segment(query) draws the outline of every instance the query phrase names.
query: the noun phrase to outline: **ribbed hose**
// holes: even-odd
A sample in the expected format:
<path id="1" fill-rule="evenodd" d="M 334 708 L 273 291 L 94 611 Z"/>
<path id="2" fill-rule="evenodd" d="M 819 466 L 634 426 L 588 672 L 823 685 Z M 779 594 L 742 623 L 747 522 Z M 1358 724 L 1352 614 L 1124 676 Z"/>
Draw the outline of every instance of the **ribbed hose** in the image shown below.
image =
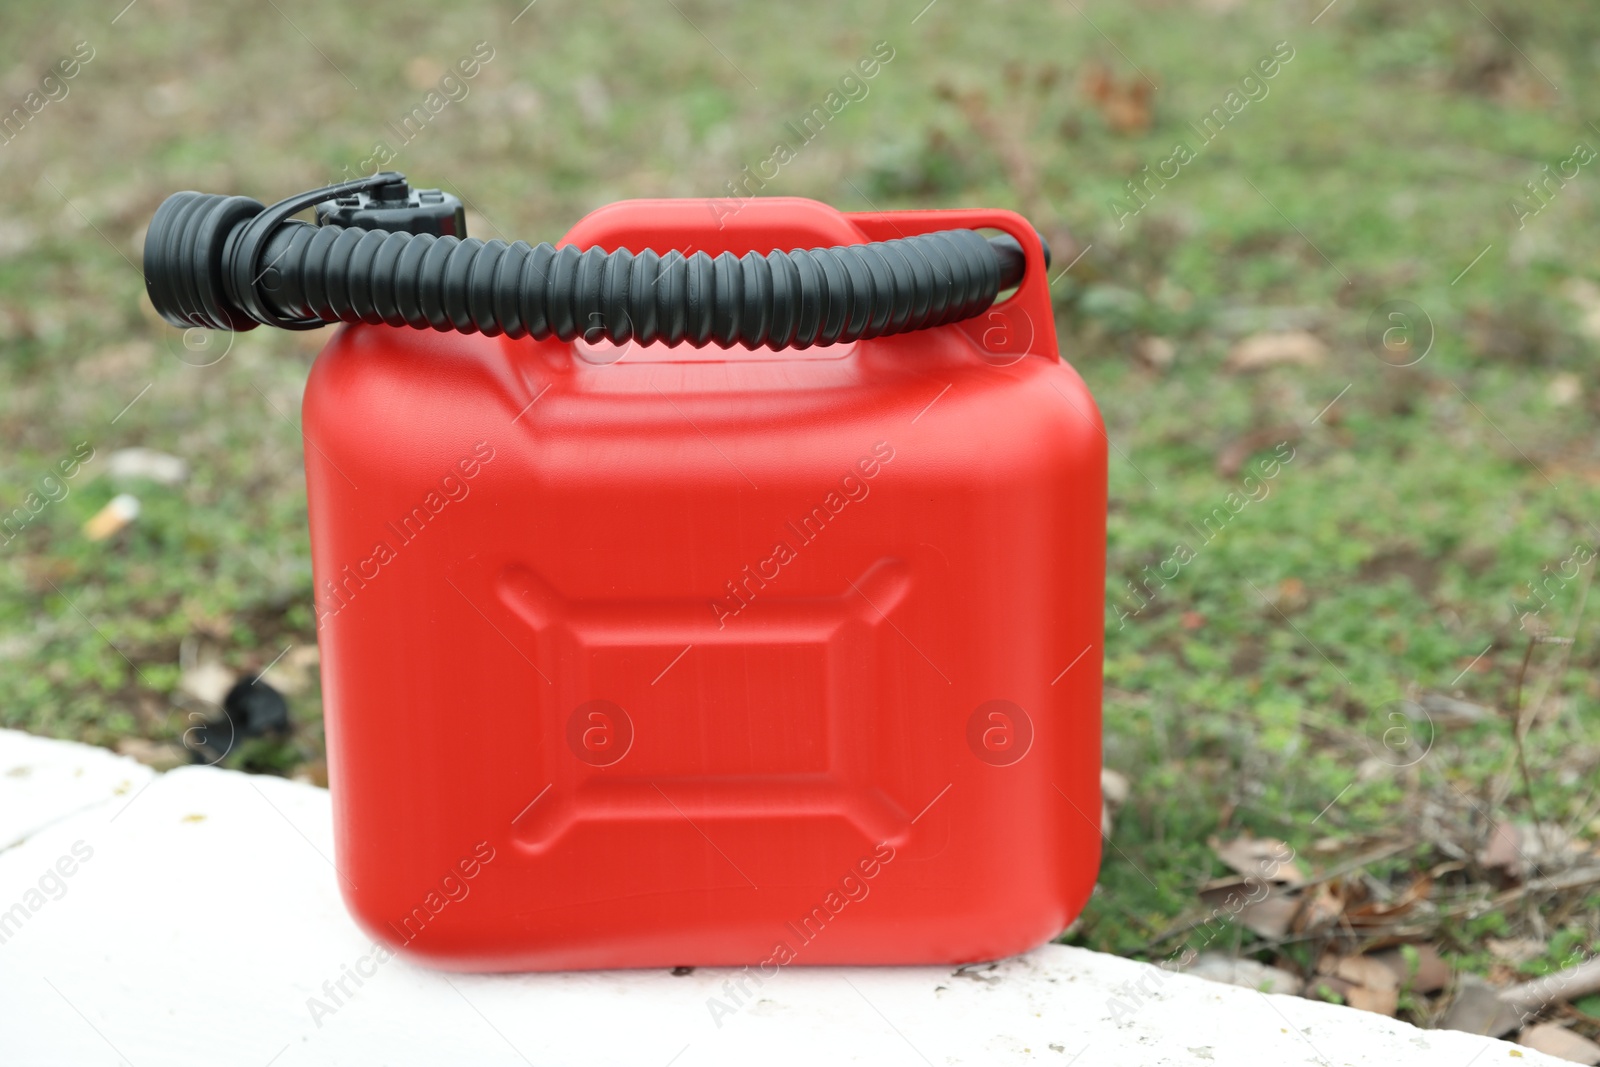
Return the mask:
<path id="1" fill-rule="evenodd" d="M 458 332 L 627 342 L 783 348 L 800 348 L 935 326 L 972 316 L 990 305 L 1000 288 L 999 260 L 986 239 L 973 230 L 951 230 L 880 243 L 741 256 L 617 251 L 443 237 L 290 223 L 279 229 L 265 245 L 260 289 L 274 312 L 285 317 L 351 321 Z"/>
<path id="2" fill-rule="evenodd" d="M 800 348 L 933 327 L 977 315 L 991 305 L 1000 289 L 1020 282 L 1025 255 L 1016 240 L 957 229 L 875 243 L 735 256 L 575 249 L 307 224 L 286 217 L 313 194 L 265 210 L 253 199 L 187 192 L 167 198 L 150 224 L 145 247 L 145 282 L 156 309 L 172 324 L 244 331 L 260 323 L 299 330 L 340 321 L 519 337 L 679 343 L 757 348 Z"/>

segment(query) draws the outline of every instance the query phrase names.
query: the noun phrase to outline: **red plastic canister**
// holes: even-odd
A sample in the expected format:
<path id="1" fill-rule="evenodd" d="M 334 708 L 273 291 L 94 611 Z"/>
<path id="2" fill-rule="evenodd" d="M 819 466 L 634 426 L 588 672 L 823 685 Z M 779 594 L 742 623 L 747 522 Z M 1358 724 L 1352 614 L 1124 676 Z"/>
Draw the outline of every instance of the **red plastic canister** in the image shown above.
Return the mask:
<path id="1" fill-rule="evenodd" d="M 847 244 L 957 227 L 1001 229 L 1023 243 L 1028 269 L 1019 290 L 980 317 L 933 330 L 789 352 L 512 340 L 358 325 L 343 326 L 316 362 L 304 398 L 307 476 L 339 880 L 352 914 L 373 937 L 438 967 L 469 970 L 735 965 L 953 963 L 1004 957 L 1058 935 L 1087 901 L 1098 866 L 1106 437 L 1085 383 L 1058 355 L 1041 245 L 1023 218 L 1001 210 L 846 214 L 810 200 L 754 199 L 731 214 L 705 201 L 631 201 L 593 212 L 565 237 L 575 247 L 743 252 Z"/>

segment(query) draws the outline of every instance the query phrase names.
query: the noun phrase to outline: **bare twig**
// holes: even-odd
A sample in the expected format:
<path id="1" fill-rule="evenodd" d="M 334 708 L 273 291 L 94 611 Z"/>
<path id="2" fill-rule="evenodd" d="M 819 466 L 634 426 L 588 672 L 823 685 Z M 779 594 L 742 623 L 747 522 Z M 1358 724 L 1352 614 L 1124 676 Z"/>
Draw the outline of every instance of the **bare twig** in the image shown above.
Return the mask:
<path id="1" fill-rule="evenodd" d="M 1535 799 L 1531 778 L 1526 760 L 1525 731 L 1522 726 L 1520 711 L 1520 680 L 1519 682 L 1518 704 L 1519 720 L 1514 726 L 1513 735 L 1516 757 L 1535 831 L 1538 835 L 1543 854 L 1550 855 L 1551 843 L 1544 830 Z"/>
<path id="2" fill-rule="evenodd" d="M 1593 957 L 1584 962 L 1531 981 L 1502 989 L 1498 994 L 1499 999 L 1525 1013 L 1538 1013 L 1552 1004 L 1574 1000 L 1600 990 L 1600 957 Z"/>
<path id="3" fill-rule="evenodd" d="M 1512 707 L 1515 720 L 1520 725 L 1524 684 L 1534 647 L 1537 642 L 1537 635 L 1530 634 L 1527 643 L 1524 656 L 1520 664 L 1516 680 L 1515 694 Z"/>
<path id="4" fill-rule="evenodd" d="M 1491 900 L 1492 906 L 1498 908 L 1526 896 L 1539 893 L 1558 892 L 1600 885 L 1600 867 L 1590 866 L 1571 870 L 1549 877 L 1530 880 L 1522 885 L 1507 890 Z"/>
<path id="5" fill-rule="evenodd" d="M 1514 706 L 1513 738 L 1518 769 L 1524 789 L 1533 826 L 1541 845 L 1541 851 L 1546 857 L 1550 856 L 1552 843 L 1540 817 L 1533 790 L 1532 777 L 1527 764 L 1525 738 L 1535 723 L 1551 690 L 1557 688 L 1569 662 L 1586 606 L 1594 571 L 1591 567 L 1581 585 L 1569 635 L 1565 637 L 1541 637 L 1531 635 L 1518 673 Z M 1562 649 L 1560 657 L 1537 696 L 1528 708 L 1523 707 L 1524 683 L 1535 644 L 1558 644 Z M 1506 792 L 1504 779 L 1496 791 L 1496 800 L 1503 800 Z"/>
<path id="6" fill-rule="evenodd" d="M 1296 888 L 1301 891 L 1356 871 L 1376 862 L 1410 850 L 1420 844 L 1419 840 L 1412 839 L 1384 845 L 1319 875 L 1312 877 Z"/>

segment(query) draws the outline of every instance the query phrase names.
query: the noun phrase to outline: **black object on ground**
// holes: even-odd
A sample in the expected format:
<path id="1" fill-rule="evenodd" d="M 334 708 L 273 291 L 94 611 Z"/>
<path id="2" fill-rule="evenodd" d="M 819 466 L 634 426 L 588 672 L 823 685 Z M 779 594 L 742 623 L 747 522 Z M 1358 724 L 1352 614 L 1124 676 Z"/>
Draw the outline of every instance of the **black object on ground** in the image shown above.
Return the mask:
<path id="1" fill-rule="evenodd" d="M 223 710 L 233 725 L 234 736 L 242 738 L 285 734 L 290 728 L 287 702 L 283 695 L 259 677 L 241 679 L 229 691 L 223 699 Z"/>

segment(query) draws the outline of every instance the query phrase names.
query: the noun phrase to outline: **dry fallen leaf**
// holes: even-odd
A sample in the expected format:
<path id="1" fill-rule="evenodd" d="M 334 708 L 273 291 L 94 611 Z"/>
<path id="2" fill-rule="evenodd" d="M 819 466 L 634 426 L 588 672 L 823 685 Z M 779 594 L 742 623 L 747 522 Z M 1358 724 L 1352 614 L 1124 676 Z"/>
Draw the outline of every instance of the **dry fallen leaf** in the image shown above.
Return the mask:
<path id="1" fill-rule="evenodd" d="M 1109 768 L 1102 768 L 1101 775 L 1101 785 L 1102 793 L 1108 803 L 1114 808 L 1119 807 L 1127 801 L 1130 791 L 1130 787 L 1127 777 L 1120 773 Z"/>
<path id="2" fill-rule="evenodd" d="M 1388 967 L 1393 974 L 1399 987 L 1423 994 L 1432 994 L 1444 989 L 1449 983 L 1452 974 L 1451 969 L 1432 945 L 1419 944 L 1375 953 L 1371 958 Z M 1410 963 L 1413 952 L 1415 964 Z"/>
<path id="3" fill-rule="evenodd" d="M 1432 877 L 1425 873 L 1415 880 L 1398 898 L 1388 901 L 1370 901 L 1347 907 L 1344 918 L 1353 926 L 1370 928 L 1388 926 L 1414 909 L 1416 905 L 1427 899 L 1432 889 Z"/>
<path id="4" fill-rule="evenodd" d="M 427 56 L 416 56 L 406 62 L 405 71 L 406 82 L 412 89 L 421 91 L 433 88 L 446 69 L 437 61 Z"/>
<path id="5" fill-rule="evenodd" d="M 1214 854 L 1227 866 L 1241 875 L 1289 885 L 1298 885 L 1304 882 L 1304 876 L 1294 861 L 1294 849 L 1281 839 L 1244 836 L 1225 842 L 1213 838 L 1209 843 Z"/>
<path id="6" fill-rule="evenodd" d="M 1261 901 L 1247 905 L 1239 913 L 1238 922 L 1259 936 L 1270 939 L 1279 939 L 1289 932 L 1299 903 L 1289 896 L 1279 893 L 1275 893 Z"/>
<path id="7" fill-rule="evenodd" d="M 1390 991 L 1399 989 L 1399 982 L 1393 971 L 1382 962 L 1372 957 L 1356 956 L 1337 957 L 1330 954 L 1319 967 L 1319 972 L 1333 974 L 1348 982 L 1375 990 Z"/>
<path id="8" fill-rule="evenodd" d="M 180 689 L 185 693 L 204 703 L 211 705 L 220 705 L 228 691 L 238 679 L 236 673 L 216 661 L 206 660 L 182 672 L 179 682 Z"/>
<path id="9" fill-rule="evenodd" d="M 1311 367 L 1320 365 L 1327 351 L 1327 346 L 1313 334 L 1302 330 L 1256 334 L 1242 340 L 1233 346 L 1225 363 L 1225 369 L 1236 372 L 1249 372 L 1282 365 L 1293 365 Z"/>
<path id="10" fill-rule="evenodd" d="M 1346 910 L 1346 903 L 1341 885 L 1337 881 L 1315 885 L 1302 899 L 1290 927 L 1295 933 L 1309 933 L 1324 930 L 1338 921 Z"/>
<path id="11" fill-rule="evenodd" d="M 1263 882 L 1259 879 L 1227 875 L 1204 884 L 1199 891 L 1200 899 L 1215 910 L 1219 916 L 1231 916 L 1244 927 L 1264 938 L 1274 939 L 1285 936 L 1299 907 L 1298 900 L 1275 887 L 1262 897 Z"/>
<path id="12" fill-rule="evenodd" d="M 1135 351 L 1140 360 L 1154 370 L 1164 370 L 1173 364 L 1176 353 L 1175 347 L 1170 340 L 1157 336 L 1148 336 L 1140 339 L 1136 345 Z"/>
<path id="13" fill-rule="evenodd" d="M 1516 1028 L 1522 1021 L 1521 1011 L 1500 999 L 1497 989 L 1485 980 L 1475 975 L 1466 974 L 1461 976 L 1458 990 L 1455 997 L 1438 1024 L 1440 1028 L 1457 1030 L 1494 1037 L 1498 1037 Z"/>
<path id="14" fill-rule="evenodd" d="M 1492 827 L 1489 839 L 1477 857 L 1479 863 L 1488 871 L 1508 880 L 1521 882 L 1532 875 L 1548 874 L 1563 869 L 1586 852 L 1583 842 L 1574 840 L 1560 826 L 1498 821 Z"/>
<path id="15" fill-rule="evenodd" d="M 1390 1016 L 1397 1010 L 1399 1001 L 1399 984 L 1393 972 L 1381 962 L 1365 956 L 1339 957 L 1331 952 L 1323 958 L 1318 968 L 1319 974 L 1338 980 L 1337 989 L 1347 1004 L 1358 1009 Z"/>
<path id="16" fill-rule="evenodd" d="M 1517 1043 L 1555 1057 L 1592 1066 L 1600 1063 L 1600 1045 L 1568 1029 L 1553 1023 L 1539 1023 L 1525 1029 L 1517 1038 Z"/>
<path id="17" fill-rule="evenodd" d="M 1361 985 L 1350 988 L 1346 996 L 1346 1005 L 1357 1009 L 1391 1017 L 1395 1015 L 1399 1005 L 1399 994 L 1397 990 L 1376 990 Z"/>
<path id="18" fill-rule="evenodd" d="M 1559 407 L 1570 406 L 1580 398 L 1583 390 L 1581 381 L 1576 375 L 1569 372 L 1562 372 L 1552 377 L 1546 389 L 1546 395 L 1551 405 Z"/>
<path id="19" fill-rule="evenodd" d="M 1272 602 L 1278 609 L 1287 613 L 1296 612 L 1304 608 L 1309 600 L 1304 582 L 1296 577 L 1286 577 L 1277 584 L 1276 595 Z"/>
<path id="20" fill-rule="evenodd" d="M 1102 835 L 1110 839 L 1115 813 L 1128 798 L 1130 788 L 1127 778 L 1118 772 L 1102 767 L 1101 778 L 1102 807 L 1101 824 Z"/>
<path id="21" fill-rule="evenodd" d="M 320 662 L 320 656 L 316 644 L 294 645 L 258 676 L 286 695 L 295 695 L 305 690 L 311 683 Z"/>
<path id="22" fill-rule="evenodd" d="M 1521 836 L 1517 826 L 1498 820 L 1492 828 L 1487 842 L 1476 858 L 1486 870 L 1500 872 L 1513 880 L 1520 880 L 1526 875 L 1526 866 L 1520 847 Z"/>
<path id="23" fill-rule="evenodd" d="M 1085 67 L 1082 79 L 1083 90 L 1101 113 L 1112 130 L 1119 133 L 1132 134 L 1141 133 L 1148 129 L 1151 123 L 1150 97 L 1152 86 L 1136 73 L 1120 84 L 1113 72 L 1102 63 L 1092 62 Z"/>

